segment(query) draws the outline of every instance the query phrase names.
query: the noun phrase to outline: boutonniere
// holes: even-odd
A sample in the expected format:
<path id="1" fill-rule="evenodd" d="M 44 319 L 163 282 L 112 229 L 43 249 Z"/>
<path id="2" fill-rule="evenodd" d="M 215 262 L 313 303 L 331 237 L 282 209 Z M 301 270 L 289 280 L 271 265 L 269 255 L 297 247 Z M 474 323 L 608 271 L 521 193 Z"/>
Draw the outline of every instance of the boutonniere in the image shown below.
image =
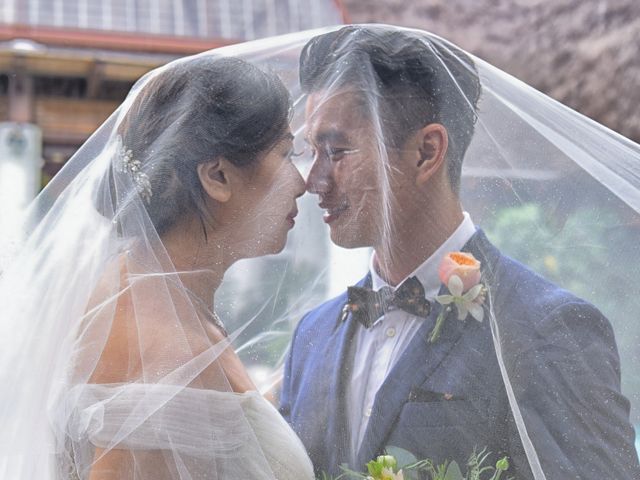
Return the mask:
<path id="1" fill-rule="evenodd" d="M 437 296 L 435 300 L 443 306 L 429 338 L 430 343 L 435 342 L 438 338 L 446 317 L 455 307 L 457 311 L 457 318 L 462 321 L 466 319 L 469 314 L 481 323 L 485 315 L 483 306 L 486 295 L 486 288 L 481 282 L 481 263 L 472 254 L 463 252 L 450 252 L 443 258 L 438 271 L 440 280 L 448 288 L 449 294 Z"/>

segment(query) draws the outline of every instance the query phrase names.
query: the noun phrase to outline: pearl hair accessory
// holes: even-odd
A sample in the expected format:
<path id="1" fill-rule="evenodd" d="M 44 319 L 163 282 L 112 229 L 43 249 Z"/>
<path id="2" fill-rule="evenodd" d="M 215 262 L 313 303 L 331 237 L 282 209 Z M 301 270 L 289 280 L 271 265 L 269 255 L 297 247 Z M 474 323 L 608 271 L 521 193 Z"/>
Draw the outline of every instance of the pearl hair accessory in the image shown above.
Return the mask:
<path id="1" fill-rule="evenodd" d="M 127 148 L 122 141 L 121 137 L 118 137 L 118 149 L 115 166 L 116 170 L 120 173 L 128 173 L 132 177 L 138 193 L 146 204 L 150 203 L 152 195 L 151 183 L 147 174 L 142 171 L 142 165 L 140 161 L 133 158 L 133 154 L 132 150 Z"/>

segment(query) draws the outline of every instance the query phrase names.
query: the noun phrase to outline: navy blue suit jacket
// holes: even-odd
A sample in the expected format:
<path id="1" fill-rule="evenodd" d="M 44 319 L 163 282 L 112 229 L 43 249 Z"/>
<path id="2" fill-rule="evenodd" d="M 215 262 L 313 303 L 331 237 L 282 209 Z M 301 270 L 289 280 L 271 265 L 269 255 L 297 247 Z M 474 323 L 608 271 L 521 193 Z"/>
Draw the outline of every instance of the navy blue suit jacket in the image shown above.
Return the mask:
<path id="1" fill-rule="evenodd" d="M 508 473 L 519 479 L 533 478 L 532 469 L 537 461 L 548 479 L 640 479 L 633 429 L 629 423 L 629 402 L 620 393 L 619 359 L 612 329 L 606 318 L 592 305 L 559 288 L 498 251 L 479 229 L 464 248 L 482 262 L 483 281 L 491 290 L 491 304 L 500 336 L 501 354 L 510 385 L 506 388 L 487 317 L 482 324 L 470 318 L 462 323 L 452 313 L 436 343 L 426 341 L 441 307 L 437 303 L 377 392 L 370 420 L 353 469 L 363 470 L 366 463 L 389 446 L 402 447 L 417 456 L 441 462 L 452 458 L 463 466 L 474 448 L 486 448 L 493 453 L 491 460 L 507 454 L 512 465 Z M 354 354 L 351 344 L 357 321 L 340 313 L 346 301 L 346 293 L 315 308 L 301 320 L 295 332 L 286 365 L 281 400 L 281 412 L 305 444 L 317 472 L 338 473 L 340 464 L 349 464 L 350 430 L 345 393 Z M 537 458 L 531 467 L 506 390 L 511 390 Z M 444 392 L 454 396 L 446 401 Z"/>

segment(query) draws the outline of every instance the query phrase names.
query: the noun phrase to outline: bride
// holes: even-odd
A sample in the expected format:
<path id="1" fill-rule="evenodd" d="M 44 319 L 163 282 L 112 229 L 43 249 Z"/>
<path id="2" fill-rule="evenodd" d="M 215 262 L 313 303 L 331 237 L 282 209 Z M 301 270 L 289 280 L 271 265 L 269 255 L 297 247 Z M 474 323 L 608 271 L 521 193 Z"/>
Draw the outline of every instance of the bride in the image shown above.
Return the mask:
<path id="1" fill-rule="evenodd" d="M 230 344 L 239 332 L 229 336 L 213 309 L 214 294 L 226 270 L 239 259 L 281 252 L 297 213 L 296 200 L 304 191 L 304 181 L 292 163 L 293 137 L 289 129 L 290 95 L 278 77 L 239 59 L 205 55 L 175 62 L 142 78 L 114 116 L 81 149 L 31 209 L 37 223 L 19 257 L 4 274 L 0 288 L 3 337 L 1 359 L 2 385 L 12 385 L 12 390 L 0 398 L 0 416 L 9 423 L 2 425 L 0 467 L 2 478 L 161 479 L 165 478 L 312 479 L 314 471 L 301 443 L 275 409 L 259 394 Z M 45 206 L 52 188 L 64 191 L 52 205 Z"/>

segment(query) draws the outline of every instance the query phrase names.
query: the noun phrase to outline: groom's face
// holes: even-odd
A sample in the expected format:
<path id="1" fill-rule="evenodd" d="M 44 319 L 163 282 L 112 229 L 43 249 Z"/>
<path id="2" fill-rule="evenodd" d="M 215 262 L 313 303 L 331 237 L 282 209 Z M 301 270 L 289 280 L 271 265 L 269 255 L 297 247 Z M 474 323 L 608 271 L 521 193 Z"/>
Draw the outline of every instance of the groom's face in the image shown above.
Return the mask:
<path id="1" fill-rule="evenodd" d="M 383 182 L 387 170 L 381 158 L 387 159 L 380 134 L 362 96 L 353 92 L 345 91 L 328 94 L 324 91 L 310 93 L 306 105 L 306 127 L 305 138 L 312 150 L 313 162 L 307 181 L 307 191 L 319 195 L 319 206 L 325 210 L 324 221 L 329 225 L 332 241 L 339 246 L 350 248 L 377 246 L 383 232 L 385 212 L 382 192 L 390 187 L 388 182 Z"/>

